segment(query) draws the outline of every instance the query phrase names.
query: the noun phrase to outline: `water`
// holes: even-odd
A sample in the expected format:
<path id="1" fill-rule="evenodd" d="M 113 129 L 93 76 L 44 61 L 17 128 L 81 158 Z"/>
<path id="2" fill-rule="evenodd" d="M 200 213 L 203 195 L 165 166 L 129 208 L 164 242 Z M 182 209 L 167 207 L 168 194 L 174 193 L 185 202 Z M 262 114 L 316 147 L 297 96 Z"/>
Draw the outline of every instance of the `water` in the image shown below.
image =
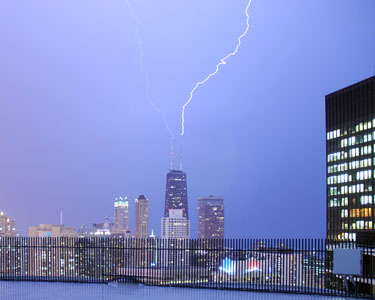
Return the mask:
<path id="1" fill-rule="evenodd" d="M 290 299 L 313 300 L 342 300 L 351 298 L 323 296 L 284 294 L 233 291 L 185 288 L 159 287 L 154 287 L 131 284 L 84 284 L 80 283 L 28 282 L 0 281 L 0 300 L 11 300 L 74 300 L 115 300 L 124 299 L 128 300 L 132 299 L 141 300 L 165 300 L 169 299 L 178 300 L 190 299 L 219 300 L 285 300 Z"/>

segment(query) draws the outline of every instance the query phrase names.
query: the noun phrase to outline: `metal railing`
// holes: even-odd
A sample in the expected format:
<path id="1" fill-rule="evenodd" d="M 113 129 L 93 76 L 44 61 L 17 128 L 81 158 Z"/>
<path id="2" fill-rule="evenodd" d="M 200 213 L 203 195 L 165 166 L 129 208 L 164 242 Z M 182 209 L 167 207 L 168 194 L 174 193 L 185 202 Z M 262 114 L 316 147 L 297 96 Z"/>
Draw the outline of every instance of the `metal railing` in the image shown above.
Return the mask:
<path id="1" fill-rule="evenodd" d="M 373 243 L 359 244 L 352 242 L 333 242 L 322 239 L 236 239 L 214 240 L 179 240 L 100 238 L 71 238 L 67 237 L 55 238 L 0 237 L 0 280 L 39 281 L 55 281 L 97 283 L 107 283 L 113 281 L 138 282 L 146 285 L 265 291 L 307 294 L 346 296 L 375 299 L 375 248 Z M 361 276 L 347 276 L 333 274 L 333 252 L 334 248 L 362 248 L 363 271 Z"/>

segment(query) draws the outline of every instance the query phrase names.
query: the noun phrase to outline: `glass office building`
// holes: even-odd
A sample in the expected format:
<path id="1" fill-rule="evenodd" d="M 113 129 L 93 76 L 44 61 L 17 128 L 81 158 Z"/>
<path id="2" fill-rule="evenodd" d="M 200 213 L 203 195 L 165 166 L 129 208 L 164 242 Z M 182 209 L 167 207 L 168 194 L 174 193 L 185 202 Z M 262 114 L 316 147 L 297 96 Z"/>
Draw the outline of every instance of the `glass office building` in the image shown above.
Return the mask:
<path id="1" fill-rule="evenodd" d="M 334 240 L 351 240 L 356 241 L 373 239 L 375 230 L 374 210 L 375 172 L 375 76 L 362 81 L 337 91 L 326 96 L 326 165 L 327 187 L 327 238 Z"/>

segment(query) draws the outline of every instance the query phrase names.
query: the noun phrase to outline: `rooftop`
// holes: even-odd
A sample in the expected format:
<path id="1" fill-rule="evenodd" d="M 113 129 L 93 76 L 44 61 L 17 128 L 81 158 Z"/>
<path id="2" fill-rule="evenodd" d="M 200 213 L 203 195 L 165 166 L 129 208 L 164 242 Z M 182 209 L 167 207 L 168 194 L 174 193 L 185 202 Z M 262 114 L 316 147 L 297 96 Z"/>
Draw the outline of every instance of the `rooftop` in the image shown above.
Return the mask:
<path id="1" fill-rule="evenodd" d="M 151 299 L 156 300 L 177 299 L 181 300 L 194 299 L 219 300 L 310 300 L 314 299 L 318 300 L 339 300 L 352 299 L 342 297 L 289 294 L 267 293 L 236 291 L 188 288 L 154 287 L 132 284 L 89 284 L 42 282 L 22 282 L 0 281 L 1 299 L 15 300 L 24 299 L 35 300 L 43 299 L 66 300 L 95 300 L 104 299 L 121 300 L 126 299 L 149 300 Z"/>

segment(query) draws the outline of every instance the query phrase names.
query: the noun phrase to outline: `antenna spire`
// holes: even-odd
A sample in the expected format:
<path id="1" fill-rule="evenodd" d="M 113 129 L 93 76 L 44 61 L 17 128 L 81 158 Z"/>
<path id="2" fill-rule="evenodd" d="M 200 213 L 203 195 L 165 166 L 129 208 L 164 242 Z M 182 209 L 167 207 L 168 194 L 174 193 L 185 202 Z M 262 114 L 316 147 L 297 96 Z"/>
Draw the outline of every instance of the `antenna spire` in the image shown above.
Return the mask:
<path id="1" fill-rule="evenodd" d="M 64 211 L 60 210 L 60 225 L 63 225 L 63 212 Z"/>
<path id="2" fill-rule="evenodd" d="M 182 139 L 181 137 L 180 144 L 180 169 L 182 172 L 183 164 L 183 159 L 182 144 Z"/>
<path id="3" fill-rule="evenodd" d="M 173 170 L 173 154 L 174 156 L 173 149 L 173 137 L 171 137 L 170 142 L 170 149 L 171 147 L 170 156 L 170 170 Z"/>

